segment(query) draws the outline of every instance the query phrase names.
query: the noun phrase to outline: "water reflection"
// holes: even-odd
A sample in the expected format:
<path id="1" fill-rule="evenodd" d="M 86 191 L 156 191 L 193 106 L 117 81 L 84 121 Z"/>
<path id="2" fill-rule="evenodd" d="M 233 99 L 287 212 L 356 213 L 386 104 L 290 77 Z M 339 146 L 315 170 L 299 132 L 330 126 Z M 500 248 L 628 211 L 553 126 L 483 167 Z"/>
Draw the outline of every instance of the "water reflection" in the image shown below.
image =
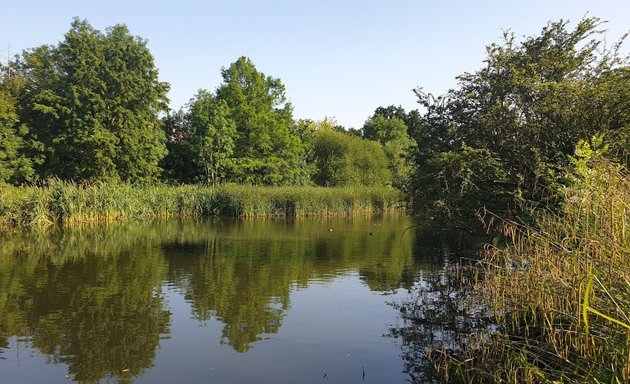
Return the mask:
<path id="1" fill-rule="evenodd" d="M 237 352 L 247 352 L 257 340 L 278 332 L 291 305 L 290 298 L 292 290 L 309 286 L 312 282 L 325 283 L 350 272 L 359 274 L 361 281 L 373 291 L 392 292 L 401 287 L 408 288 L 435 263 L 423 253 L 413 232 L 401 237 L 402 230 L 411 223 L 406 219 L 394 216 L 376 218 L 285 221 L 176 220 L 77 228 L 25 234 L 0 234 L 0 355 L 10 347 L 9 339 L 17 337 L 25 340 L 53 363 L 65 363 L 72 379 L 82 382 L 96 382 L 106 377 L 123 382 L 142 375 L 154 362 L 161 338 L 169 337 L 172 314 L 163 293 L 165 289 L 178 291 L 190 305 L 193 317 L 200 323 L 216 320 L 222 324 L 221 338 L 215 342 L 230 346 Z"/>
<path id="2" fill-rule="evenodd" d="M 153 360 L 160 336 L 168 331 L 169 312 L 165 310 L 159 291 L 160 283 L 168 270 L 165 261 L 159 253 L 147 252 L 138 257 L 139 248 L 120 249 L 114 243 L 104 251 L 94 233 L 84 238 L 82 233 L 73 232 L 51 237 L 41 236 L 32 239 L 17 237 L 2 240 L 2 255 L 0 259 L 0 337 L 4 339 L 2 344 L 7 345 L 9 336 L 28 337 L 32 346 L 51 357 L 52 361 L 67 364 L 71 375 L 78 381 L 93 381 L 112 373 L 140 374 Z M 82 248 L 74 247 L 80 243 Z"/>
<path id="3" fill-rule="evenodd" d="M 453 357 L 461 346 L 467 343 L 466 335 L 470 335 L 472 330 L 487 324 L 487 320 L 474 309 L 466 305 L 465 297 L 471 293 L 461 287 L 467 286 L 466 280 L 474 277 L 470 275 L 470 266 L 475 264 L 476 254 L 483 239 L 472 237 L 462 233 L 443 232 L 419 229 L 416 234 L 413 248 L 416 259 L 427 262 L 420 275 L 416 277 L 415 284 L 403 300 L 391 303 L 401 313 L 401 322 L 390 328 L 389 336 L 401 340 L 402 357 L 406 371 L 412 383 L 429 383 L 442 382 L 437 379 L 435 364 L 439 362 L 441 351 L 449 351 Z"/>

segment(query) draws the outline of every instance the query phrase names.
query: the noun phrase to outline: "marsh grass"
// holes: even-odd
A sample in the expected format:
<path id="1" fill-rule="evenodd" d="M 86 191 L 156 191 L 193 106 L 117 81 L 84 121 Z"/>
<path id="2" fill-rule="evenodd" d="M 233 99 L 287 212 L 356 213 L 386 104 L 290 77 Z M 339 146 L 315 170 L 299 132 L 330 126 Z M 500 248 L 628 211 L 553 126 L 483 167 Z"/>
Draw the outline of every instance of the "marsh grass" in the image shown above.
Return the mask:
<path id="1" fill-rule="evenodd" d="M 311 187 L 265 187 L 234 185 L 225 185 L 214 188 L 196 185 L 176 186 L 134 186 L 129 184 L 99 183 L 88 185 L 52 180 L 45 185 L 38 187 L 24 187 L 0 186 L 0 225 L 5 227 L 20 226 L 44 226 L 57 223 L 68 225 L 79 223 L 104 222 L 154 217 L 193 216 L 273 217 L 280 216 L 296 217 L 319 215 L 354 215 L 402 208 L 402 193 L 392 189 L 361 187 L 331 188 Z"/>
<path id="2" fill-rule="evenodd" d="M 481 264 L 481 277 L 473 288 L 479 294 L 467 296 L 467 300 L 475 300 L 487 309 L 495 326 L 491 332 L 488 327 L 464 338 L 466 345 L 455 353 L 444 348 L 435 350 L 435 362 L 446 381 L 472 383 L 500 382 L 504 383 L 630 383 L 630 234 L 630 178 L 626 171 L 605 161 L 590 163 L 565 192 L 565 202 L 560 212 L 539 214 L 535 226 L 525 226 L 513 221 L 502 220 L 503 233 L 510 242 L 504 247 L 486 246 Z M 500 219 L 492 215 L 484 215 L 487 221 Z"/>

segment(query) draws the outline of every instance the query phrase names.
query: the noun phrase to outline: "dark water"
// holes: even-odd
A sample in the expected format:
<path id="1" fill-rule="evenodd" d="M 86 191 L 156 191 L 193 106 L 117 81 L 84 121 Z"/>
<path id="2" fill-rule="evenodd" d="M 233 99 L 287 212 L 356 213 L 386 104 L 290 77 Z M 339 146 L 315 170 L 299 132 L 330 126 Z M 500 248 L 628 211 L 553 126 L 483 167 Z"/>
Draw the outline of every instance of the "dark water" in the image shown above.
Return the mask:
<path id="1" fill-rule="evenodd" d="M 401 215 L 375 218 L 284 220 L 235 221 L 227 220 L 176 220 L 77 228 L 54 232 L 0 235 L 0 383 L 62 383 L 66 382 L 155 383 L 401 383 L 411 380 L 403 341 L 391 334 L 401 320 L 399 310 L 390 304 L 406 298 L 412 288 L 437 277 L 460 249 L 461 239 L 450 233 L 416 228 L 402 233 L 412 222 Z"/>

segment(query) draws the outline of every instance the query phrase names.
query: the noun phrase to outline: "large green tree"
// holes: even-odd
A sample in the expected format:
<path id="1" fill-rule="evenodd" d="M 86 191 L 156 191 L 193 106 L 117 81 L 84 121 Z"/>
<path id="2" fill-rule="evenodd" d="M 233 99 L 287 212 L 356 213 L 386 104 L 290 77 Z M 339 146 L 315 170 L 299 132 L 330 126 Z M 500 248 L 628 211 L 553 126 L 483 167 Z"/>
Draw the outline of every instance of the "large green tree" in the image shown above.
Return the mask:
<path id="1" fill-rule="evenodd" d="M 31 160 L 25 155 L 26 145 L 24 138 L 28 131 L 26 126 L 19 124 L 19 120 L 15 106 L 15 100 L 7 88 L 8 81 L 1 80 L 0 87 L 0 182 L 18 183 L 32 181 L 34 176 Z"/>
<path id="2" fill-rule="evenodd" d="M 160 172 L 158 162 L 165 154 L 165 141 L 158 116 L 159 112 L 166 109 L 168 84 L 159 81 L 153 58 L 143 39 L 132 36 L 125 25 L 113 26 L 103 33 L 91 27 L 87 21 L 75 19 L 62 42 L 55 46 L 41 46 L 24 53 L 20 64 L 21 74 L 26 84 L 20 98 L 20 117 L 30 128 L 30 138 L 43 144 L 39 153 L 45 159 L 38 170 L 43 177 L 57 176 L 66 179 L 99 179 L 110 178 L 134 181 L 154 179 Z"/>
<path id="3" fill-rule="evenodd" d="M 503 43 L 487 46 L 486 66 L 478 71 L 460 75 L 458 87 L 437 98 L 418 89 L 416 93 L 426 109 L 423 127 L 416 136 L 419 149 L 414 193 L 419 208 L 438 207 L 450 214 L 486 206 L 496 210 L 517 207 L 524 202 L 540 202 L 553 196 L 553 192 L 561 187 L 569 157 L 580 139 L 588 139 L 597 133 L 602 133 L 611 141 L 612 153 L 616 158 L 627 163 L 627 151 L 630 134 L 630 89 L 628 59 L 620 54 L 620 43 L 607 50 L 598 33 L 599 19 L 589 18 L 580 21 L 573 30 L 564 21 L 549 23 L 538 36 L 528 37 L 518 44 L 512 33 L 506 33 Z"/>
<path id="4" fill-rule="evenodd" d="M 237 135 L 234 148 L 234 159 L 232 173 L 233 180 L 238 182 L 270 185 L 293 184 L 303 184 L 308 182 L 309 178 L 306 160 L 306 146 L 296 129 L 292 116 L 292 106 L 286 99 L 284 86 L 280 80 L 263 74 L 256 69 L 250 59 L 242 57 L 227 68 L 222 69 L 223 83 L 217 90 L 216 97 L 225 103 L 229 109 L 231 118 L 236 125 Z"/>
<path id="5" fill-rule="evenodd" d="M 234 168 L 234 150 L 237 134 L 235 122 L 230 118 L 227 104 L 221 100 L 217 100 L 215 96 L 206 91 L 200 91 L 191 102 L 188 118 L 192 133 L 190 137 L 196 156 L 197 163 L 203 171 L 204 181 L 209 184 L 215 185 L 227 180 Z"/>
<path id="6" fill-rule="evenodd" d="M 381 116 L 389 120 L 396 118 L 402 120 L 407 127 L 407 133 L 409 137 L 413 138 L 421 131 L 423 124 L 422 114 L 416 109 L 406 112 L 402 106 L 389 105 L 388 107 L 377 107 L 372 117 Z"/>

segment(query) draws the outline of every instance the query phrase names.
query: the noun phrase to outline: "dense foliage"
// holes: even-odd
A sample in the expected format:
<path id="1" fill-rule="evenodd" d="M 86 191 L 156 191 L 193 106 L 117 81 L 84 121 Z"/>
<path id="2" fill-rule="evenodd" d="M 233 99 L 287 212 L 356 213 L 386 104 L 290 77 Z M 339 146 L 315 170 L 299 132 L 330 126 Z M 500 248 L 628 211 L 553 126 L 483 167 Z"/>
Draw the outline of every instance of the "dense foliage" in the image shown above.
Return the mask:
<path id="1" fill-rule="evenodd" d="M 630 60 L 620 52 L 623 39 L 609 48 L 601 36 L 599 19 L 585 18 L 570 30 L 566 21 L 547 24 L 539 36 L 527 37 L 520 44 L 507 32 L 503 43 L 488 46 L 486 67 L 460 76 L 458 87 L 439 97 L 415 90 L 425 110 L 418 130 L 412 135 L 418 142 L 413 189 L 416 209 L 431 216 L 469 224 L 477 211 L 487 228 L 501 228 L 503 232 L 485 247 L 480 263 L 470 269 L 470 275 L 458 268 L 452 275 L 461 289 L 453 293 L 452 286 L 438 281 L 434 287 L 419 287 L 418 299 L 400 306 L 408 323 L 399 330 L 408 348 L 405 356 L 409 369 L 420 373 L 429 358 L 444 381 L 468 383 L 627 382 L 630 376 L 628 355 L 629 304 L 628 201 L 628 157 L 630 145 Z M 442 309 L 456 308 L 458 316 L 450 315 Z"/>
<path id="2" fill-rule="evenodd" d="M 66 179 L 87 180 L 101 179 L 154 180 L 161 173 L 157 163 L 165 155 L 164 140 L 158 116 L 159 112 L 166 109 L 168 84 L 158 81 L 158 73 L 145 41 L 130 34 L 126 26 L 117 24 L 103 33 L 94 29 L 85 21 L 75 19 L 62 42 L 55 46 L 41 46 L 25 52 L 17 64 L 16 76 L 20 85 L 17 90 L 20 121 L 29 128 L 28 139 L 38 144 L 32 146 L 32 157 L 39 160 L 36 166 L 41 178 L 56 176 Z"/>
<path id="3" fill-rule="evenodd" d="M 169 142 L 168 146 L 170 153 L 163 165 L 171 179 L 180 182 L 202 182 L 214 185 L 226 182 L 261 185 L 308 185 L 312 169 L 307 163 L 308 137 L 303 135 L 292 117 L 292 105 L 286 101 L 284 86 L 279 79 L 269 77 L 258 71 L 249 59 L 242 57 L 222 71 L 224 83 L 213 93 L 202 89 L 191 99 L 186 111 L 170 114 L 163 120 Z"/>
<path id="4" fill-rule="evenodd" d="M 19 120 L 15 106 L 15 100 L 5 85 L 4 80 L 0 86 L 0 183 L 4 182 L 15 183 L 31 181 L 34 175 L 31 161 L 26 154 L 26 145 L 24 137 L 27 133 L 26 127 L 19 124 Z"/>
<path id="5" fill-rule="evenodd" d="M 441 278 L 427 285 L 418 285 L 418 291 L 400 307 L 406 322 L 396 331 L 403 339 L 405 358 L 411 373 L 438 373 L 448 383 L 627 383 L 630 379 L 628 332 L 630 328 L 630 245 L 630 216 L 627 208 L 630 203 L 630 177 L 625 169 L 604 159 L 605 147 L 600 138 L 594 138 L 595 147 L 583 141 L 578 144 L 575 156 L 570 160 L 574 171 L 569 174 L 569 186 L 564 193 L 565 198 L 558 212 L 536 211 L 533 227 L 488 213 L 484 216 L 487 222 L 498 222 L 506 239 L 504 246 L 486 246 L 479 262 L 472 268 L 461 268 L 453 273 L 447 285 Z M 425 382 L 421 374 L 414 382 Z M 452 286 L 461 287 L 453 292 Z"/>
<path id="6" fill-rule="evenodd" d="M 226 104 L 207 91 L 200 90 L 196 96 L 190 101 L 187 114 L 182 110 L 166 116 L 163 121 L 168 140 L 167 148 L 169 152 L 163 163 L 168 178 L 186 183 L 201 182 L 211 185 L 216 185 L 228 180 L 235 167 L 234 154 L 234 147 L 237 134 L 234 121 L 229 118 L 229 110 Z"/>
<path id="7" fill-rule="evenodd" d="M 200 90 L 180 111 L 169 111 L 166 105 L 169 85 L 158 80 L 158 73 L 145 41 L 130 34 L 126 26 L 116 25 L 103 32 L 94 29 L 87 21 L 75 19 L 61 42 L 55 45 L 46 45 L 27 50 L 1 68 L 0 85 L 0 182 L 19 184 L 52 179 L 93 182 L 98 181 L 201 183 L 215 186 L 226 183 L 262 185 L 391 185 L 389 172 L 379 169 L 382 151 L 377 149 L 374 159 L 370 154 L 375 151 L 375 143 L 338 137 L 334 140 L 346 142 L 343 156 L 347 165 L 344 175 L 331 175 L 341 181 L 322 180 L 321 175 L 335 169 L 318 170 L 315 152 L 315 131 L 313 123 L 293 120 L 293 107 L 287 100 L 282 82 L 257 70 L 249 58 L 241 57 L 221 72 L 223 81 L 215 91 Z M 392 147 L 387 154 L 398 158 L 398 148 L 382 141 L 384 148 Z M 398 174 L 398 165 L 390 161 L 390 168 Z M 355 136 L 360 136 L 360 130 L 351 130 Z"/>
<path id="8" fill-rule="evenodd" d="M 314 180 L 318 186 L 343 186 L 352 185 L 385 186 L 391 184 L 391 178 L 386 155 L 378 142 L 366 140 L 351 134 L 340 132 L 331 120 L 325 120 L 316 124 L 314 129 L 313 150 L 314 161 L 316 168 Z"/>
<path id="9" fill-rule="evenodd" d="M 566 21 L 547 24 L 540 34 L 519 42 L 508 32 L 502 43 L 488 46 L 486 66 L 475 72 L 460 75 L 458 87 L 439 97 L 415 89 L 423 110 L 405 111 L 401 106 L 378 107 L 360 130 L 340 127 L 331 122 L 295 121 L 282 81 L 258 71 L 250 59 L 242 56 L 221 71 L 223 81 L 215 91 L 200 90 L 185 108 L 157 118 L 166 107 L 168 84 L 159 81 L 153 59 L 143 39 L 132 36 L 124 25 L 117 25 L 101 32 L 76 18 L 60 44 L 29 49 L 2 69 L 0 93 L 0 181 L 17 184 L 56 177 L 65 180 L 118 180 L 137 182 L 161 180 L 173 183 L 340 186 L 345 185 L 393 186 L 410 194 L 419 213 L 450 219 L 469 217 L 482 206 L 495 211 L 519 208 L 530 203 L 556 204 L 555 197 L 565 184 L 568 159 L 578 141 L 603 132 L 612 159 L 628 166 L 630 142 L 630 95 L 628 58 L 621 54 L 621 42 L 608 48 L 599 32 L 600 20 L 586 17 L 570 30 Z"/>
<path id="10" fill-rule="evenodd" d="M 418 149 L 413 193 L 418 209 L 438 213 L 452 219 L 467 216 L 482 206 L 495 210 L 518 208 L 523 203 L 548 202 L 565 183 L 566 167 L 578 141 L 602 132 L 611 146 L 611 156 L 627 165 L 630 134 L 630 95 L 628 58 L 619 54 L 620 43 L 609 49 L 598 35 L 599 20 L 592 18 L 581 20 L 572 31 L 565 21 L 551 23 L 544 28 L 539 36 L 529 37 L 519 44 L 511 33 L 506 33 L 503 44 L 492 44 L 487 49 L 486 68 L 459 76 L 459 86 L 439 98 L 416 89 L 420 102 L 426 109 L 423 126 L 416 134 Z"/>
<path id="11" fill-rule="evenodd" d="M 301 137 L 294 132 L 294 124 L 292 116 L 292 105 L 286 101 L 285 88 L 281 81 L 259 72 L 248 58 L 241 57 L 234 63 L 221 71 L 224 83 L 216 91 L 217 100 L 223 100 L 229 109 L 229 113 L 236 126 L 237 134 L 235 140 L 234 156 L 233 181 L 248 183 L 269 185 L 292 184 L 306 184 L 310 175 L 307 174 L 305 145 Z"/>
<path id="12" fill-rule="evenodd" d="M 411 155 L 415 150 L 415 142 L 410 138 L 408 133 L 409 129 L 404 120 L 398 117 L 386 117 L 377 112 L 371 118 L 366 121 L 363 127 L 362 132 L 364 138 L 370 140 L 376 141 L 380 143 L 386 155 L 389 169 L 392 175 L 392 182 L 394 186 L 402 190 L 407 190 L 412 170 L 412 160 Z"/>

